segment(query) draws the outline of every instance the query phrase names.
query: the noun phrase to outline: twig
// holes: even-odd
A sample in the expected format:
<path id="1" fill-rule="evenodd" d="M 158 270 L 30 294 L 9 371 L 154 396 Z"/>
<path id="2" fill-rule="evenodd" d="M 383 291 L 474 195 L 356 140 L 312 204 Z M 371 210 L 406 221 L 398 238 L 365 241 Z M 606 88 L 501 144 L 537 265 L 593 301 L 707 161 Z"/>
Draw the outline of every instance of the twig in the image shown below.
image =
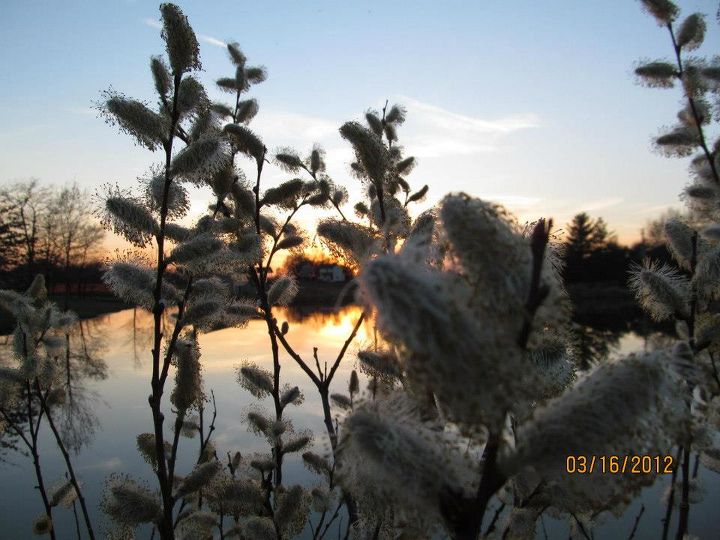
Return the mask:
<path id="1" fill-rule="evenodd" d="M 496 510 L 494 515 L 486 531 L 484 536 L 487 536 L 495 530 L 495 526 L 498 519 L 500 515 L 503 511 L 506 505 L 503 501 Z"/>
<path id="2" fill-rule="evenodd" d="M 640 520 L 645 510 L 645 506 L 643 503 L 639 512 L 635 519 L 633 528 L 632 529 L 628 538 L 628 540 L 632 540 L 635 536 Z"/>
<path id="3" fill-rule="evenodd" d="M 681 500 L 679 508 L 679 518 L 678 527 L 676 535 L 676 540 L 683 540 L 688 530 L 689 514 L 689 474 L 690 452 L 690 444 L 688 443 L 684 450 L 682 466 L 682 477 Z"/>
<path id="4" fill-rule="evenodd" d="M 670 491 L 665 515 L 662 521 L 663 525 L 662 540 L 666 540 L 669 532 L 669 528 L 674 506 L 674 500 L 676 480 L 679 460 L 682 458 L 683 452 L 683 447 L 680 446 L 673 462 Z"/>
<path id="5" fill-rule="evenodd" d="M 330 373 L 325 379 L 324 383 L 329 386 L 350 344 L 354 339 L 366 315 L 364 311 L 358 319 L 351 333 L 344 343 L 336 359 L 331 368 Z"/>
<path id="6" fill-rule="evenodd" d="M 709 354 L 711 362 L 712 372 L 713 370 L 713 376 L 717 385 L 719 389 L 720 387 L 720 375 L 718 371 L 718 369 L 715 362 L 714 353 L 710 352 Z"/>
<path id="7" fill-rule="evenodd" d="M 34 384 L 42 407 L 45 411 L 45 415 L 55 438 L 57 445 L 61 452 L 72 484 L 76 492 L 82 511 L 87 531 L 91 540 L 94 540 L 95 536 L 84 496 L 77 480 L 71 460 L 66 448 L 52 418 L 46 399 L 41 390 L 37 377 Z"/>
<path id="8" fill-rule="evenodd" d="M 38 415 L 37 429 L 33 429 L 32 394 L 29 380 L 26 380 L 27 403 L 28 413 L 28 420 L 32 443 L 29 448 L 33 458 L 33 464 L 35 469 L 36 477 L 38 483 L 37 487 L 40 492 L 46 514 L 52 522 L 52 508 L 49 501 L 43 479 L 38 450 L 37 441 L 41 417 Z M 54 526 L 49 533 L 52 540 L 56 539 Z"/>
<path id="9" fill-rule="evenodd" d="M 580 530 L 583 535 L 587 540 L 591 540 L 591 538 L 588 534 L 585 528 L 581 522 L 574 513 L 570 513 L 579 527 Z"/>

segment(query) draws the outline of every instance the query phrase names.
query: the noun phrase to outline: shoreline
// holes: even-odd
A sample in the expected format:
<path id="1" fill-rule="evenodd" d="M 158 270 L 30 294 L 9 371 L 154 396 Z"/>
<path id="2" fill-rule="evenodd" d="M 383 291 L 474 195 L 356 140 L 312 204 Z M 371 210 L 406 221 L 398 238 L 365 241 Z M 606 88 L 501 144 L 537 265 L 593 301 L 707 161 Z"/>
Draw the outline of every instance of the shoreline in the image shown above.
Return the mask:
<path id="1" fill-rule="evenodd" d="M 614 283 L 575 283 L 567 286 L 568 295 L 572 303 L 573 320 L 578 323 L 590 326 L 624 327 L 631 321 L 636 321 L 645 318 L 633 295 L 626 286 Z M 306 313 L 336 309 L 346 306 L 356 304 L 354 296 L 357 288 L 354 282 L 328 283 L 299 280 L 299 293 L 290 306 Z M 71 295 L 69 299 L 69 309 L 77 314 L 80 319 L 86 319 L 135 307 L 107 293 L 92 293 L 82 297 Z M 10 334 L 14 327 L 14 322 L 8 313 L 0 308 L 0 334 Z M 64 302 L 64 295 L 50 295 L 51 299 L 61 306 Z"/>

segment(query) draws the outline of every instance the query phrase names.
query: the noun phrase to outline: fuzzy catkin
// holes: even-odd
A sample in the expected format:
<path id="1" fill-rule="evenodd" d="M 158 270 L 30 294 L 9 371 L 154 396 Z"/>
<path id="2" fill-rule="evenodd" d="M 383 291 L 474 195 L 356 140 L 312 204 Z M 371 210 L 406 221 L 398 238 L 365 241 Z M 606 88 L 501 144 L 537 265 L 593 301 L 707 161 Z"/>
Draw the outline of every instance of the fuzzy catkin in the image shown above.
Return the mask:
<path id="1" fill-rule="evenodd" d="M 567 455 L 637 455 L 662 453 L 687 428 L 688 410 L 682 384 L 678 376 L 667 368 L 673 361 L 664 351 L 632 356 L 615 362 L 603 364 L 567 392 L 538 411 L 532 421 L 521 427 L 518 434 L 519 445 L 516 454 L 510 457 L 505 464 L 506 470 L 516 470 L 523 465 L 531 465 L 543 474 L 552 475 L 563 469 Z"/>
<path id="2" fill-rule="evenodd" d="M 200 356 L 200 352 L 196 337 L 179 338 L 175 346 L 174 356 L 176 364 L 175 386 L 171 394 L 170 399 L 174 406 L 181 410 L 186 410 L 199 402 L 202 397 L 202 389 L 201 368 L 199 360 Z"/>
<path id="3" fill-rule="evenodd" d="M 446 196 L 442 201 L 439 214 L 445 234 L 450 242 L 454 256 L 458 259 L 471 282 L 479 293 L 479 301 L 495 311 L 499 310 L 519 313 L 527 298 L 529 289 L 532 258 L 528 242 L 518 233 L 517 226 L 506 211 L 501 207 L 463 194 Z"/>
<path id="4" fill-rule="evenodd" d="M 481 421 L 499 422 L 511 405 L 532 387 L 532 372 L 522 368 L 522 353 L 516 343 L 518 321 L 510 319 L 509 323 L 491 311 L 482 318 L 464 307 L 467 290 L 450 275 L 411 264 L 396 256 L 383 256 L 367 264 L 359 279 L 360 291 L 365 301 L 375 310 L 378 326 L 389 341 L 404 349 L 407 359 L 404 364 L 409 377 L 428 386 L 448 408 L 453 419 L 469 428 Z"/>
<path id="5" fill-rule="evenodd" d="M 179 7 L 170 3 L 160 5 L 160 9 L 163 25 L 162 36 L 166 43 L 166 48 L 173 74 L 177 76 L 191 70 L 198 70 L 202 68 L 199 56 L 199 46 L 196 36 L 189 23 L 187 18 Z"/>
<path id="6" fill-rule="evenodd" d="M 681 221 L 676 219 L 671 219 L 666 221 L 664 228 L 667 241 L 667 245 L 673 256 L 681 267 L 690 270 L 694 251 L 697 258 L 697 245 L 693 248 L 693 243 L 697 236 L 693 229 Z"/>
<path id="7" fill-rule="evenodd" d="M 443 443 L 438 433 L 422 425 L 408 406 L 407 398 L 397 395 L 386 402 L 367 403 L 358 408 L 346 418 L 341 431 L 342 436 L 338 448 L 338 473 L 341 484 L 362 497 L 364 492 L 373 493 L 375 498 L 374 504 L 387 504 L 391 502 L 411 511 L 419 511 L 432 514 L 438 511 L 438 503 L 441 491 L 445 486 L 462 487 L 461 474 L 457 460 L 458 456 Z"/>
<path id="8" fill-rule="evenodd" d="M 675 20 L 679 12 L 678 7 L 670 0 L 640 0 L 644 8 L 648 13 L 654 17 L 659 25 L 664 26 Z"/>
<path id="9" fill-rule="evenodd" d="M 281 306 L 286 306 L 290 304 L 297 294 L 299 289 L 296 281 L 293 276 L 286 275 L 274 281 L 269 290 L 268 291 L 268 303 L 272 306 L 278 305 Z"/>
<path id="10" fill-rule="evenodd" d="M 382 185 L 384 181 L 386 172 L 389 165 L 389 156 L 386 148 L 379 137 L 374 133 L 357 122 L 346 122 L 340 129 L 341 136 L 352 144 L 358 161 L 362 166 L 370 180 L 378 187 Z"/>
<path id="11" fill-rule="evenodd" d="M 101 506 L 105 513 L 112 517 L 118 523 L 133 526 L 154 521 L 161 513 L 161 508 L 156 496 L 146 488 L 125 475 L 113 474 L 108 478 Z"/>
<path id="12" fill-rule="evenodd" d="M 154 235 L 158 233 L 159 228 L 153 216 L 143 205 L 129 197 L 117 196 L 108 196 L 105 201 L 105 212 L 101 220 L 105 226 L 112 228 L 114 232 L 123 236 L 130 242 L 139 247 L 144 247 Z"/>
<path id="13" fill-rule="evenodd" d="M 229 157 L 229 149 L 226 141 L 215 135 L 205 135 L 189 144 L 174 157 L 171 166 L 172 174 L 183 179 L 199 185 L 205 182 L 207 178 L 227 165 Z"/>
<path id="14" fill-rule="evenodd" d="M 65 508 L 69 508 L 77 498 L 78 494 L 74 486 L 71 481 L 67 481 L 54 489 L 51 496 L 50 501 L 50 506 L 61 506 Z"/>
<path id="15" fill-rule="evenodd" d="M 310 498 L 301 485 L 293 485 L 278 496 L 279 500 L 275 515 L 275 521 L 281 531 L 288 537 L 292 538 L 301 532 L 305 525 L 307 519 L 310 502 Z"/>
<path id="16" fill-rule="evenodd" d="M 674 80 L 677 75 L 677 67 L 672 63 L 660 61 L 654 61 L 639 65 L 635 70 L 635 73 L 644 84 L 650 87 L 669 88 L 674 85 Z"/>
<path id="17" fill-rule="evenodd" d="M 371 231 L 368 229 L 359 225 L 333 219 L 326 219 L 319 223 L 317 229 L 317 233 L 347 260 L 360 264 L 370 258 L 378 249 L 376 241 Z"/>
<path id="18" fill-rule="evenodd" d="M 366 350 L 358 352 L 358 355 L 361 365 L 360 369 L 370 377 L 376 377 L 388 381 L 392 381 L 400 377 L 402 373 L 399 363 L 395 354 L 389 351 L 379 351 Z"/>
<path id="19" fill-rule="evenodd" d="M 699 13 L 695 13 L 688 16 L 680 25 L 677 35 L 677 45 L 686 51 L 697 49 L 702 43 L 704 39 L 706 29 L 705 16 Z"/>
<path id="20" fill-rule="evenodd" d="M 643 266 L 637 266 L 632 269 L 629 284 L 643 308 L 657 321 L 665 320 L 674 316 L 685 317 L 688 312 L 688 284 L 686 279 L 676 271 L 668 266 L 646 261 Z"/>
<path id="21" fill-rule="evenodd" d="M 271 394 L 274 388 L 272 376 L 270 372 L 251 363 L 245 363 L 238 371 L 238 382 L 254 396 L 258 398 L 261 398 Z"/>
<path id="22" fill-rule="evenodd" d="M 131 262 L 118 261 L 107 267 L 103 275 L 103 282 L 120 298 L 133 304 L 150 309 L 154 302 L 153 291 L 155 283 L 155 277 L 153 273 L 150 269 Z"/>
<path id="23" fill-rule="evenodd" d="M 717 298 L 720 293 L 720 246 L 717 246 L 705 253 L 698 262 L 695 274 L 693 278 L 693 282 L 701 298 L 707 301 Z"/>
<path id="24" fill-rule="evenodd" d="M 102 108 L 103 114 L 107 117 L 110 124 L 117 124 L 120 129 L 135 138 L 138 144 L 152 151 L 162 145 L 166 129 L 163 118 L 139 101 L 126 98 L 120 95 L 110 94 Z"/>
<path id="25" fill-rule="evenodd" d="M 187 476 L 183 480 L 181 484 L 177 487 L 176 497 L 181 497 L 199 490 L 207 485 L 222 468 L 222 464 L 216 460 L 212 460 L 196 466 L 194 470 Z"/>

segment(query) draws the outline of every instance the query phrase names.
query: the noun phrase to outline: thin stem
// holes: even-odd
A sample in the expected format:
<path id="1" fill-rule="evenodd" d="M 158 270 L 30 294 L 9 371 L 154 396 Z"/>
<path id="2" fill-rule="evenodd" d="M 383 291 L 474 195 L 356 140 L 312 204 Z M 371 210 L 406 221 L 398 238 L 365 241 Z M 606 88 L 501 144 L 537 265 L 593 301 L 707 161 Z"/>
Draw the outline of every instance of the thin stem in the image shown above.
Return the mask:
<path id="1" fill-rule="evenodd" d="M 640 520 L 645 510 L 645 506 L 643 503 L 639 512 L 635 519 L 633 527 L 628 538 L 628 540 L 632 540 L 635 536 Z"/>
<path id="2" fill-rule="evenodd" d="M 198 465 L 201 461 L 210 438 L 215 429 L 215 425 L 214 425 L 217 415 L 217 410 L 213 391 L 211 390 L 213 406 L 213 415 L 207 436 L 204 435 L 203 422 L 203 409 L 200 407 L 200 450 L 195 464 Z M 184 509 L 187 504 L 187 498 L 182 498 L 176 517 L 173 523 L 173 530 L 178 524 L 181 516 Z"/>
<path id="3" fill-rule="evenodd" d="M 179 119 L 178 98 L 182 74 L 175 74 L 172 107 L 168 139 L 164 144 L 165 156 L 165 175 L 163 195 L 161 204 L 159 229 L 156 236 L 157 248 L 156 282 L 153 296 L 154 338 L 152 353 L 152 394 L 149 399 L 153 418 L 157 464 L 156 474 L 158 479 L 163 505 L 163 515 L 158 524 L 158 530 L 162 539 L 167 540 L 174 538 L 172 513 L 174 504 L 168 474 L 164 448 L 164 437 L 163 428 L 164 416 L 161 410 L 161 403 L 165 379 L 160 375 L 161 347 L 163 337 L 162 326 L 162 318 L 165 308 L 162 298 L 162 291 L 163 279 L 166 268 L 164 249 L 165 229 L 168 211 L 168 197 L 173 178 L 171 171 L 171 165 L 173 144 Z M 170 347 L 167 353 L 172 354 Z"/>
<path id="4" fill-rule="evenodd" d="M 356 336 L 366 316 L 365 312 L 363 312 L 358 319 L 351 333 L 344 343 L 334 363 L 331 368 L 329 375 L 325 378 L 325 383 L 328 387 L 333 378 L 335 373 L 339 366 L 349 346 Z"/>
<path id="5" fill-rule="evenodd" d="M 690 462 L 690 444 L 684 447 L 684 452 L 682 466 L 682 477 L 681 500 L 679 510 L 679 518 L 678 527 L 676 535 L 676 540 L 683 540 L 688 530 L 689 514 L 689 482 L 690 474 L 689 470 Z"/>
<path id="6" fill-rule="evenodd" d="M 496 523 L 500 515 L 504 509 L 506 505 L 505 503 L 501 503 L 496 510 L 494 515 L 485 533 L 485 536 L 489 536 L 495 529 Z"/>
<path id="7" fill-rule="evenodd" d="M 581 532 L 586 539 L 587 540 L 591 540 L 591 538 L 588 534 L 585 528 L 581 522 L 574 513 L 571 513 L 571 514 L 578 526 Z"/>
<path id="8" fill-rule="evenodd" d="M 168 482 L 169 480 L 171 491 L 174 483 L 174 473 L 177 456 L 177 452 L 179 444 L 179 440 L 186 412 L 185 410 L 179 410 L 176 415 L 173 440 L 171 454 L 168 463 Z"/>
<path id="9" fill-rule="evenodd" d="M 713 373 L 713 377 L 715 381 L 718 386 L 719 389 L 720 387 L 720 376 L 715 361 L 714 353 L 710 352 L 709 354 L 711 362 L 711 365 Z"/>
<path id="10" fill-rule="evenodd" d="M 46 513 L 52 523 L 52 510 L 43 479 L 38 449 L 37 438 L 41 419 L 39 415 L 36 430 L 33 426 L 32 394 L 29 380 L 26 380 L 28 419 L 31 438 L 32 443 L 29 447 L 33 460 L 37 483 L 37 487 L 40 493 Z M 55 530 L 53 526 L 49 533 L 52 540 L 55 540 Z"/>
<path id="11" fill-rule="evenodd" d="M 663 525 L 662 540 L 667 540 L 672 515 L 674 507 L 674 503 L 676 480 L 679 460 L 682 458 L 683 452 L 683 447 L 680 446 L 673 462 L 673 466 L 669 496 L 665 515 L 662 521 Z"/>
<path id="12" fill-rule="evenodd" d="M 34 383 L 37 394 L 48 421 L 48 423 L 53 433 L 58 447 L 62 453 L 71 482 L 75 490 L 80 503 L 87 531 L 91 540 L 94 540 L 95 536 L 84 496 L 76 477 L 69 454 L 63 442 L 60 434 L 56 427 L 51 415 L 46 399 L 41 390 L 37 377 Z"/>
<path id="13" fill-rule="evenodd" d="M 187 304 L 187 302 L 192 291 L 193 281 L 193 276 L 189 276 L 183 296 L 178 305 L 178 310 L 177 317 L 171 337 L 164 358 L 159 381 L 160 386 L 164 387 L 168 374 L 172 358 L 178 338 L 183 326 L 183 322 L 182 320 Z"/>

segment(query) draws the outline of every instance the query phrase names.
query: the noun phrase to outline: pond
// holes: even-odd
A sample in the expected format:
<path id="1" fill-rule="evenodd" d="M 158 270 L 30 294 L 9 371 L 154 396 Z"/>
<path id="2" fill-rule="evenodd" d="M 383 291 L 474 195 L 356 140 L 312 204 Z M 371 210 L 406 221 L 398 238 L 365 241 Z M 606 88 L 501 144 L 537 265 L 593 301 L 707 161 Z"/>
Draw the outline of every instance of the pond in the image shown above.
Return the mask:
<path id="1" fill-rule="evenodd" d="M 70 342 L 83 353 L 71 358 L 68 380 L 71 393 L 56 414 L 64 436 L 76 453 L 73 459 L 100 536 L 107 522 L 99 507 L 104 480 L 112 472 L 122 472 L 145 479 L 152 488 L 156 484 L 151 470 L 136 450 L 136 436 L 152 427 L 148 403 L 150 372 L 150 322 L 148 313 L 137 310 L 126 310 L 83 321 Z M 237 383 L 236 368 L 246 360 L 271 369 L 272 363 L 264 321 L 251 321 L 246 328 L 221 330 L 200 336 L 205 391 L 214 394 L 217 411 L 213 439 L 219 457 L 239 450 L 243 455 L 267 451 L 267 441 L 249 432 L 242 420 L 243 415 L 258 402 Z M 30 538 L 32 520 L 43 510 L 35 484 L 31 460 L 10 448 L 0 448 L 0 539 Z M 359 307 L 349 306 L 336 311 L 277 311 L 278 322 L 290 321 L 288 340 L 303 357 L 312 358 L 313 347 L 318 346 L 319 363 L 331 363 L 349 335 L 360 313 Z M 670 481 L 668 476 L 657 481 L 618 518 L 608 516 L 595 531 L 595 538 L 628 538 L 642 504 L 645 508 L 634 537 L 641 539 L 660 538 L 664 509 L 659 499 Z M 319 397 L 302 370 L 281 350 L 282 382 L 303 389 L 306 398 L 303 406 L 287 409 L 296 431 L 307 430 L 317 434 L 315 446 L 321 453 L 328 450 Z M 704 499 L 691 507 L 690 531 L 701 538 L 720 538 L 720 477 L 700 465 L 698 474 L 705 488 Z M 578 344 L 599 356 L 611 357 L 653 346 L 661 337 L 656 333 L 587 329 L 584 343 Z M 52 485 L 62 483 L 65 468 L 49 429 L 44 425 L 40 432 L 41 459 L 46 483 Z M 356 365 L 354 351 L 373 339 L 372 327 L 362 326 L 338 372 L 330 391 L 345 392 L 351 371 Z M 320 480 L 304 468 L 299 457 L 290 455 L 284 469 L 284 483 L 312 485 Z M 196 439 L 182 439 L 178 471 L 188 471 L 196 459 L 200 442 Z M 72 510 L 59 509 L 55 519 L 58 538 L 76 538 Z M 568 538 L 568 525 L 545 517 L 544 522 L 549 538 Z M 206 427 L 212 415 L 212 406 L 209 402 L 204 414 Z M 542 528 L 538 526 L 538 538 L 544 538 Z M 4 445 L 14 442 L 5 436 Z"/>

